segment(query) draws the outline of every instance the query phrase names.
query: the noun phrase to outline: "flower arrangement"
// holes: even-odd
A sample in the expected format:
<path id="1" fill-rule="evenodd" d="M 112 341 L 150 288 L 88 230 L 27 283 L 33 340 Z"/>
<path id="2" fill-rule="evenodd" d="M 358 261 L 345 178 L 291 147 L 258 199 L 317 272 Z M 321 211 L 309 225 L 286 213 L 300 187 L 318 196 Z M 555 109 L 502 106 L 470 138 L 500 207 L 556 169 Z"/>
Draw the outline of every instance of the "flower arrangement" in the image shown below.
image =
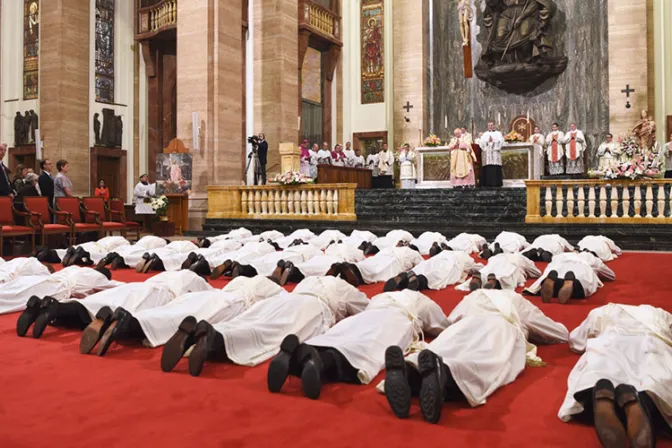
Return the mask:
<path id="1" fill-rule="evenodd" d="M 163 196 L 156 197 L 151 199 L 150 205 L 156 214 L 160 218 L 167 216 L 168 206 L 169 202 L 166 196 L 162 195 Z"/>
<path id="2" fill-rule="evenodd" d="M 512 131 L 504 137 L 506 142 L 524 142 L 524 138 L 520 133 L 519 135 L 516 131 Z"/>
<path id="3" fill-rule="evenodd" d="M 276 175 L 270 182 L 275 183 L 282 185 L 297 185 L 313 183 L 314 181 L 313 179 L 299 172 L 291 171 L 291 170 L 284 173 Z"/>
<path id="4" fill-rule="evenodd" d="M 434 134 L 430 134 L 427 138 L 424 139 L 423 144 L 426 147 L 437 147 L 442 145 L 442 142 L 440 138 Z"/>
<path id="5" fill-rule="evenodd" d="M 658 153 L 651 149 L 642 150 L 637 139 L 631 136 L 619 137 L 622 153 L 622 160 L 616 161 L 604 170 L 589 170 L 588 175 L 591 177 L 613 180 L 619 179 L 630 180 L 645 179 L 659 177 L 661 174 L 661 161 Z"/>
<path id="6" fill-rule="evenodd" d="M 619 142 L 621 145 L 621 149 L 622 153 L 628 157 L 632 157 L 639 153 L 640 149 L 638 141 L 636 137 L 632 136 L 628 136 L 624 138 L 619 138 Z"/>

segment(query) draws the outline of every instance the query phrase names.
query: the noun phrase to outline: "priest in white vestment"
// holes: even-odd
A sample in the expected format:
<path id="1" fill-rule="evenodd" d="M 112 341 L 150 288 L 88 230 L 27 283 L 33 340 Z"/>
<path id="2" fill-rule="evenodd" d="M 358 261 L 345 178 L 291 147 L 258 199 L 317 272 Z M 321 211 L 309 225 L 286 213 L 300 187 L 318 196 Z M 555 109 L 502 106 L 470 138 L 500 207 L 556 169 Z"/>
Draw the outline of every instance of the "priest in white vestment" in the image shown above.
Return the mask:
<path id="1" fill-rule="evenodd" d="M 481 155 L 482 163 L 480 185 L 482 187 L 503 187 L 502 154 L 501 152 L 505 142 L 504 137 L 500 131 L 496 130 L 494 121 L 488 121 L 488 131 L 483 134 L 479 141 L 482 152 Z"/>
<path id="2" fill-rule="evenodd" d="M 419 251 L 421 255 L 430 255 L 430 249 L 435 245 L 440 245 L 442 244 L 447 245 L 448 241 L 446 237 L 442 234 L 437 232 L 423 232 L 419 237 L 414 239 L 410 241 L 410 244 L 416 247 Z"/>
<path id="3" fill-rule="evenodd" d="M 471 280 L 460 285 L 456 289 L 463 291 L 473 291 L 481 288 L 490 289 L 496 289 L 515 290 L 516 288 L 524 286 L 528 278 L 538 278 L 542 273 L 531 260 L 519 253 L 501 253 L 488 259 L 488 264 L 473 276 Z"/>
<path id="4" fill-rule="evenodd" d="M 296 286 L 292 293 L 267 299 L 254 305 L 232 320 L 214 325 L 200 320 L 195 331 L 195 346 L 189 357 L 189 371 L 192 376 L 199 376 L 206 360 L 227 360 L 234 363 L 247 366 L 255 366 L 273 357 L 279 350 L 282 342 L 286 335 L 295 334 L 300 342 L 325 332 L 336 323 L 349 316 L 354 315 L 364 310 L 369 302 L 366 295 L 344 281 L 334 277 L 309 277 Z"/>
<path id="5" fill-rule="evenodd" d="M 570 349 L 582 355 L 569 375 L 567 394 L 558 414 L 559 419 L 566 422 L 573 418 L 594 422 L 600 440 L 613 442 L 613 446 L 626 446 L 626 440 L 630 439 L 630 446 L 651 447 L 655 445 L 656 432 L 669 434 L 672 425 L 672 315 L 665 310 L 647 305 L 634 306 L 611 303 L 591 311 L 585 321 L 570 334 Z"/>
<path id="6" fill-rule="evenodd" d="M 500 253 L 518 253 L 529 247 L 529 244 L 524 236 L 513 232 L 502 231 L 488 247 L 484 248 L 481 257 L 486 259 L 493 255 L 496 255 Z"/>
<path id="7" fill-rule="evenodd" d="M 385 291 L 401 290 L 407 288 L 414 291 L 433 290 L 441 290 L 449 286 L 460 282 L 464 282 L 469 275 L 475 274 L 483 268 L 482 264 L 474 262 L 470 255 L 462 251 L 458 251 L 442 250 L 441 252 L 428 259 L 421 262 L 408 272 L 403 272 L 392 278 L 387 281 L 384 288 Z"/>
<path id="8" fill-rule="evenodd" d="M 564 238 L 556 234 L 548 234 L 537 237 L 529 246 L 523 254 L 531 260 L 534 261 L 539 261 L 550 262 L 555 255 L 574 250 L 574 247 Z"/>
<path id="9" fill-rule="evenodd" d="M 367 255 L 376 253 L 381 250 L 389 248 L 397 247 L 400 242 L 406 243 L 410 243 L 414 238 L 410 232 L 403 230 L 398 229 L 390 231 L 383 237 L 377 238 L 370 244 L 377 249 L 372 252 L 368 251 Z"/>
<path id="10" fill-rule="evenodd" d="M 201 275 L 206 276 L 211 275 L 211 269 L 207 259 L 212 258 L 221 257 L 238 250 L 244 246 L 239 240 L 230 239 L 217 240 L 206 248 L 202 247 L 190 252 L 186 255 L 181 252 L 163 255 L 161 259 L 165 271 L 176 271 L 182 269 L 189 269 Z"/>
<path id="11" fill-rule="evenodd" d="M 604 264 L 602 260 L 589 252 L 565 253 L 555 256 L 538 280 L 525 291 L 531 294 L 540 294 L 542 299 L 546 303 L 550 302 L 552 298 L 557 297 L 560 303 L 565 304 L 571 299 L 582 299 L 587 298 L 596 293 L 598 289 L 604 286 L 601 279 L 614 281 L 616 277 L 614 272 Z"/>
<path id="12" fill-rule="evenodd" d="M 5 284 L 24 276 L 47 276 L 53 273 L 53 268 L 42 263 L 35 258 L 31 257 L 30 258 L 18 257 L 6 262 L 0 258 L 0 285 Z"/>
<path id="13" fill-rule="evenodd" d="M 422 413 L 426 421 L 437 424 L 441 415 L 444 400 L 465 399 L 473 407 L 485 404 L 487 398 L 499 388 L 514 381 L 527 365 L 543 365 L 542 360 L 537 355 L 537 347 L 532 343 L 563 343 L 568 341 L 568 328 L 546 317 L 540 309 L 513 291 L 478 290 L 465 297 L 455 308 L 448 317 L 449 326 L 420 353 L 411 354 L 404 360 L 402 350 L 397 346 L 390 346 L 386 352 L 386 378 L 383 388 L 393 412 L 400 418 L 408 417 L 412 396 L 418 394 Z"/>
<path id="14" fill-rule="evenodd" d="M 379 173 L 379 167 L 378 169 L 379 162 L 379 158 L 378 154 L 373 154 L 373 153 L 368 155 L 366 160 L 367 168 L 371 170 L 372 170 L 372 177 L 378 177 Z"/>
<path id="15" fill-rule="evenodd" d="M 602 260 L 606 262 L 618 258 L 622 253 L 621 249 L 615 244 L 613 240 L 601 235 L 596 236 L 590 235 L 583 238 L 577 245 L 578 249 L 582 251 L 587 251 L 591 252 L 597 256 Z"/>
<path id="16" fill-rule="evenodd" d="M 384 282 L 400 273 L 409 271 L 424 260 L 418 252 L 408 247 L 402 246 L 382 250 L 374 256 L 357 263 L 338 263 L 332 266 L 329 272 L 329 275 L 339 276 L 354 286 L 379 282 Z"/>
<path id="17" fill-rule="evenodd" d="M 211 279 L 214 280 L 224 275 L 230 275 L 234 262 L 244 265 L 257 258 L 267 255 L 273 254 L 277 251 L 274 246 L 265 241 L 247 243 L 239 249 L 231 252 L 227 252 L 212 256 L 204 256 L 208 263 L 212 271 Z"/>
<path id="18" fill-rule="evenodd" d="M 394 161 L 394 157 L 391 151 L 389 151 L 388 145 L 384 143 L 383 148 L 378 155 L 378 176 L 394 176 L 393 165 Z"/>
<path id="19" fill-rule="evenodd" d="M 152 215 L 156 212 L 153 210 L 149 201 L 152 197 L 156 196 L 156 184 L 150 184 L 148 176 L 144 173 L 140 178 L 134 189 L 134 195 L 136 204 L 135 213 L 139 215 Z"/>
<path id="20" fill-rule="evenodd" d="M 572 123 L 570 126 L 570 130 L 564 135 L 565 153 L 567 164 L 566 169 L 566 173 L 580 175 L 584 174 L 584 154 L 586 147 L 586 141 L 583 132 L 577 129 L 576 124 Z"/>
<path id="21" fill-rule="evenodd" d="M 474 163 L 478 160 L 472 148 L 472 138 L 464 134 L 460 128 L 454 129 L 454 136 L 448 144 L 451 158 L 450 169 L 450 177 L 451 185 L 458 188 L 467 187 L 474 187 L 476 182 L 475 180 Z"/>
<path id="22" fill-rule="evenodd" d="M 353 156 L 349 159 L 350 163 L 350 166 L 356 168 L 366 168 L 366 162 L 365 158 L 361 155 L 361 151 L 358 147 L 354 152 Z"/>
<path id="23" fill-rule="evenodd" d="M 150 271 L 167 271 L 163 258 L 167 258 L 171 270 L 176 270 L 180 268 L 182 262 L 185 260 L 189 253 L 197 251 L 199 249 L 197 245 L 190 241 L 184 240 L 178 240 L 171 242 L 164 247 L 153 250 L 154 251 L 144 253 L 138 260 L 137 255 L 137 253 L 126 255 L 124 259 L 126 263 L 136 267 L 136 272 L 146 273 Z M 177 259 L 172 255 L 180 255 Z M 134 261 L 139 260 L 134 265 Z M 181 259 L 181 261 L 175 261 Z"/>
<path id="24" fill-rule="evenodd" d="M 603 172 L 610 168 L 619 161 L 622 154 L 622 151 L 619 144 L 613 141 L 613 135 L 609 133 L 606 137 L 606 141 L 601 144 L 598 148 L 597 153 L 599 160 L 598 171 Z"/>
<path id="25" fill-rule="evenodd" d="M 318 164 L 331 165 L 333 164 L 332 156 L 332 152 L 327 148 L 320 149 L 317 153 L 317 162 Z"/>
<path id="26" fill-rule="evenodd" d="M 309 151 L 309 176 L 314 179 L 317 179 L 318 169 L 317 167 L 318 163 L 318 159 L 319 147 L 317 144 L 313 144 L 312 148 Z"/>
<path id="27" fill-rule="evenodd" d="M 565 154 L 563 146 L 565 138 L 564 132 L 560 131 L 558 123 L 554 123 L 553 126 L 552 131 L 546 138 L 546 148 L 549 166 L 549 174 L 552 176 L 565 174 L 564 159 Z"/>
<path id="28" fill-rule="evenodd" d="M 323 382 L 344 382 L 358 384 L 369 384 L 385 366 L 385 349 L 392 345 L 400 347 L 405 352 L 410 351 L 412 345 L 421 343 L 425 334 L 436 336 L 444 330 L 448 323 L 443 311 L 434 301 L 416 291 L 405 290 L 397 292 L 388 292 L 373 297 L 364 311 L 352 317 L 342 320 L 324 333 L 308 339 L 302 344 L 294 333 L 286 337 L 281 345 L 281 352 L 273 358 L 268 371 L 268 387 L 271 392 L 279 392 L 290 373 L 300 378 L 305 396 L 312 399 L 318 399 Z"/>
<path id="29" fill-rule="evenodd" d="M 355 165 L 356 151 L 352 149 L 349 142 L 348 142 L 343 150 L 343 154 L 345 155 L 345 166 L 350 167 L 355 167 Z"/>
<path id="30" fill-rule="evenodd" d="M 415 189 L 417 177 L 416 162 L 416 153 L 407 142 L 400 148 L 400 152 L 398 156 L 398 160 L 400 165 L 400 173 L 401 189 Z"/>
<path id="31" fill-rule="evenodd" d="M 271 253 L 251 260 L 247 263 L 233 262 L 231 269 L 231 275 L 234 279 L 239 276 L 253 277 L 258 275 L 267 276 L 272 276 L 279 281 L 280 269 L 282 269 L 286 263 L 303 263 L 315 257 L 323 255 L 323 252 L 316 246 L 312 244 L 304 244 L 290 247 L 280 252 Z"/>
<path id="32" fill-rule="evenodd" d="M 356 263 L 365 260 L 364 252 L 357 247 L 346 243 L 336 243 L 328 246 L 323 254 L 314 256 L 308 260 L 298 262 L 283 260 L 282 264 L 278 263 L 278 268 L 271 276 L 283 286 L 289 283 L 298 283 L 307 277 L 317 277 L 326 276 L 329 272 L 334 264 L 343 263 Z"/>
<path id="33" fill-rule="evenodd" d="M 536 126 L 534 128 L 534 133 L 529 137 L 528 142 L 533 144 L 534 148 L 534 174 L 533 179 L 538 180 L 542 178 L 540 177 L 545 175 L 545 152 L 544 150 L 546 142 L 545 136 L 541 132 L 540 127 Z"/>
<path id="34" fill-rule="evenodd" d="M 463 251 L 472 254 L 479 253 L 487 244 L 487 240 L 480 235 L 476 234 L 461 233 L 447 242 L 447 246 L 456 251 Z"/>

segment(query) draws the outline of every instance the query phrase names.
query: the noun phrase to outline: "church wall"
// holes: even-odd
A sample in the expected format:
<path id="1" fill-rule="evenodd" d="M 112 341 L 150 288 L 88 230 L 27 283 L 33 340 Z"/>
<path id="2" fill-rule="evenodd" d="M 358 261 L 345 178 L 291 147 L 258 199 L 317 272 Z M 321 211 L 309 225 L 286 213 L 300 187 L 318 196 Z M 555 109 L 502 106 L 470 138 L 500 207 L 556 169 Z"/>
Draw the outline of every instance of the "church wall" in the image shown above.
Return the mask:
<path id="1" fill-rule="evenodd" d="M 396 3 L 388 0 L 384 4 L 384 42 L 385 76 L 385 102 L 365 105 L 361 104 L 361 30 L 360 19 L 361 9 L 360 2 L 348 1 L 342 1 L 342 24 L 343 46 L 342 56 L 343 66 L 343 102 L 342 111 L 343 119 L 342 132 L 339 136 L 341 142 L 352 141 L 353 133 L 387 131 L 390 142 L 393 134 L 392 110 L 393 100 L 393 40 L 393 8 Z"/>
<path id="2" fill-rule="evenodd" d="M 657 139 L 661 142 L 665 142 L 669 141 L 670 135 L 666 125 L 668 116 L 672 116 L 672 4 L 667 0 L 654 0 L 654 8 L 653 21 L 655 46 L 653 49 L 655 52 L 654 58 L 655 76 L 655 120 L 657 124 Z"/>
<path id="3" fill-rule="evenodd" d="M 18 110 L 23 114 L 28 110 L 34 110 L 40 116 L 39 99 L 29 100 L 23 100 L 23 53 L 24 5 L 22 1 L 3 1 L 1 7 L 0 38 L 2 42 L 2 51 L 0 57 L 0 68 L 2 81 L 1 90 L 1 109 L 2 113 L 0 131 L 0 142 L 6 143 L 10 147 L 14 146 L 14 118 Z M 41 89 L 37 93 L 41 96 Z"/>
<path id="4" fill-rule="evenodd" d="M 520 95 L 509 94 L 474 77 L 470 79 L 464 78 L 463 56 L 456 2 L 432 0 L 433 8 L 432 32 L 427 34 L 432 43 L 433 53 L 428 55 L 434 70 L 428 74 L 428 100 L 433 97 L 433 107 L 428 110 L 431 128 L 445 139 L 449 135 L 444 122 L 447 116 L 449 129 L 461 125 L 470 129 L 473 118 L 477 134 L 486 129 L 488 119 L 496 119 L 501 114 L 501 129 L 508 131 L 510 120 L 527 113 L 548 133 L 554 121 L 558 121 L 562 129 L 567 129 L 573 120 L 584 131 L 593 152 L 609 128 L 609 59 L 607 25 L 608 15 L 607 4 L 627 3 L 631 0 L 554 0 L 558 8 L 552 26 L 556 33 L 555 52 L 569 57 L 569 66 L 555 81 L 548 81 L 531 93 Z M 486 32 L 481 26 L 484 0 L 475 0 L 477 16 L 472 28 L 472 55 L 474 65 L 479 61 Z M 623 53 L 625 62 L 630 63 L 628 53 Z"/>
<path id="5" fill-rule="evenodd" d="M 115 7 L 114 54 L 115 83 L 114 104 L 96 102 L 95 85 L 95 0 L 90 0 L 90 29 L 91 43 L 89 49 L 89 148 L 95 145 L 95 137 L 93 125 L 93 114 L 100 113 L 101 131 L 103 123 L 103 109 L 113 109 L 116 115 L 122 115 L 123 129 L 122 149 L 127 150 L 127 166 L 121 169 L 126 169 L 128 174 L 126 188 L 127 198 L 131 198 L 135 181 L 133 174 L 134 154 L 135 150 L 134 139 L 134 121 L 135 117 L 134 98 L 134 62 L 135 58 L 134 41 L 135 33 L 134 24 L 135 14 L 133 2 L 117 1 Z M 89 173 L 95 177 L 98 173 Z"/>

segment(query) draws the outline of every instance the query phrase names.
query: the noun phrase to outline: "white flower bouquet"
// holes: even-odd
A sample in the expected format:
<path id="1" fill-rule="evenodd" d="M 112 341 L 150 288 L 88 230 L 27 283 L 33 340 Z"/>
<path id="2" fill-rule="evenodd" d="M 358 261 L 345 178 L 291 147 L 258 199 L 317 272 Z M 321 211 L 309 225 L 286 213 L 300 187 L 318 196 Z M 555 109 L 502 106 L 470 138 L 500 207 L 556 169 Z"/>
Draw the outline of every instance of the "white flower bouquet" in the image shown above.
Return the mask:
<path id="1" fill-rule="evenodd" d="M 168 207 L 169 202 L 166 196 L 162 194 L 162 196 L 152 198 L 150 204 L 152 208 L 155 212 L 157 216 L 161 217 L 167 215 Z"/>
<path id="2" fill-rule="evenodd" d="M 293 171 L 288 171 L 281 174 L 276 175 L 270 182 L 275 183 L 282 185 L 297 185 L 308 184 L 313 183 L 314 179 L 303 174 L 299 172 Z"/>

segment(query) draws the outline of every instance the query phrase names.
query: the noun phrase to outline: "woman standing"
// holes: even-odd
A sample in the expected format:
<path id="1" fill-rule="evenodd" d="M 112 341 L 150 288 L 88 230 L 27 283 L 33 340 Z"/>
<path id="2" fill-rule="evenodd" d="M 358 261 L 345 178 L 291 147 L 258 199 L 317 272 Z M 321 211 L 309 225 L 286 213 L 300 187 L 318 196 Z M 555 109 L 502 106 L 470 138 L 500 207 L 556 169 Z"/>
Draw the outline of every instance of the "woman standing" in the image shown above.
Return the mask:
<path id="1" fill-rule="evenodd" d="M 55 198 L 62 197 L 72 197 L 72 182 L 67 176 L 69 169 L 69 165 L 67 160 L 62 159 L 57 162 L 57 167 L 58 173 L 55 179 L 54 186 L 54 194 Z"/>
<path id="2" fill-rule="evenodd" d="M 105 201 L 109 200 L 110 196 L 109 188 L 106 187 L 106 184 L 104 180 L 100 180 L 98 188 L 95 189 L 94 194 L 97 197 L 102 197 Z"/>
<path id="3" fill-rule="evenodd" d="M 25 178 L 28 172 L 28 170 L 24 165 L 20 164 L 17 166 L 15 175 L 12 181 L 13 188 L 15 192 L 19 192 L 23 188 L 25 184 Z"/>

